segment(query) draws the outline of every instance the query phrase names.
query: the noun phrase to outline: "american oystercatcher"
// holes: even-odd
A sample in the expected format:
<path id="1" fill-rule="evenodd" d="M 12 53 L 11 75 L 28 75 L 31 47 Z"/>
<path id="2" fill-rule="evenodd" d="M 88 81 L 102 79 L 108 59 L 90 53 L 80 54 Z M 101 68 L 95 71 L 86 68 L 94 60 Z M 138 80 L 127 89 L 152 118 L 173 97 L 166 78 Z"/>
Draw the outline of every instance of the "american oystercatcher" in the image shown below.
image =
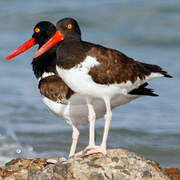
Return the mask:
<path id="1" fill-rule="evenodd" d="M 86 100 L 89 111 L 89 145 L 85 149 L 86 154 L 89 154 L 99 152 L 106 154 L 106 144 L 111 118 L 112 120 L 111 103 L 111 99 L 121 99 L 122 102 L 135 96 L 149 95 L 156 96 L 151 90 L 146 88 L 147 84 L 147 81 L 157 77 L 172 77 L 160 67 L 156 65 L 146 64 L 135 60 L 116 50 L 87 42 L 81 40 L 81 32 L 78 23 L 73 18 L 65 18 L 57 22 L 56 27 L 57 31 L 54 36 L 37 51 L 34 56 L 36 58 L 45 52 L 56 43 L 59 42 L 56 51 L 57 60 L 56 63 L 56 69 L 59 75 L 73 91 L 84 96 Z M 100 98 L 104 101 L 106 108 L 104 132 L 101 145 L 95 146 L 94 135 L 96 109 L 93 105 L 92 100 Z"/>
<path id="2" fill-rule="evenodd" d="M 38 57 L 33 59 L 32 64 L 33 70 L 35 75 L 39 82 L 38 86 L 44 103 L 52 113 L 59 117 L 67 122 L 72 125 L 72 143 L 70 151 L 69 156 L 73 156 L 75 152 L 78 140 L 79 134 L 78 125 L 84 125 L 88 124 L 88 110 L 85 99 L 81 96 L 73 92 L 64 82 L 57 73 L 56 68 L 56 45 L 55 45 L 44 54 Z M 39 48 L 54 35 L 56 31 L 56 27 L 51 23 L 46 21 L 42 21 L 37 24 L 34 28 L 34 32 L 31 38 L 19 47 L 12 53 L 5 58 L 8 60 L 24 52 L 36 44 L 39 45 Z M 103 101 L 99 99 L 93 99 L 93 106 L 95 107 L 95 111 L 98 119 L 105 114 L 106 108 Z M 131 100 L 139 96 L 134 96 L 122 99 L 123 98 L 113 98 L 111 104 L 112 108 L 116 107 L 122 104 L 127 103 Z M 147 89 L 150 96 L 151 95 L 155 95 L 151 91 Z"/>

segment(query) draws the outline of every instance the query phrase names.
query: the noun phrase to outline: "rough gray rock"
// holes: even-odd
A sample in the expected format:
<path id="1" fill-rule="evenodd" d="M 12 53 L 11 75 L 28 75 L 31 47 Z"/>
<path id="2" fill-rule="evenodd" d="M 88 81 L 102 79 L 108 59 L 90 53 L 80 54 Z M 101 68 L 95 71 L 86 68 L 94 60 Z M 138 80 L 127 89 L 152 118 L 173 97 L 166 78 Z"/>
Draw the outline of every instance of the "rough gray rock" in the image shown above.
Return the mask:
<path id="1" fill-rule="evenodd" d="M 66 158 L 55 158 L 50 160 L 41 158 L 35 159 L 19 159 L 13 160 L 8 163 L 4 166 L 0 167 L 0 179 L 7 180 L 44 180 L 99 180 L 161 180 L 170 180 L 171 178 L 160 169 L 157 163 L 140 156 L 135 153 L 122 149 L 112 149 L 108 151 L 106 157 L 100 153 L 82 157 L 65 159 Z M 58 163 L 50 163 L 53 161 Z"/>

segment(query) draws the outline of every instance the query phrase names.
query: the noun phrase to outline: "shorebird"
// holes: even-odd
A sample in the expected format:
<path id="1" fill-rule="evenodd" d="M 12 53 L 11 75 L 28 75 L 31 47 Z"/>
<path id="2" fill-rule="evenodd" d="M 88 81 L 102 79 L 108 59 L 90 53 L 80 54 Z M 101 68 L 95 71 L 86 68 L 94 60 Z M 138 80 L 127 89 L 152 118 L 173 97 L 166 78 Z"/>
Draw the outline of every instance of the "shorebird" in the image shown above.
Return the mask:
<path id="1" fill-rule="evenodd" d="M 56 63 L 56 69 L 59 75 L 73 91 L 85 97 L 89 112 L 89 143 L 85 150 L 86 154 L 101 152 L 101 153 L 106 154 L 106 145 L 110 123 L 112 118 L 111 105 L 112 99 L 119 99 L 122 101 L 129 99 L 134 96 L 150 95 L 157 96 L 150 89 L 146 88 L 147 84 L 147 81 L 157 77 L 172 77 L 160 67 L 156 65 L 148 64 L 137 61 L 131 58 L 119 51 L 81 40 L 81 32 L 77 21 L 71 18 L 65 18 L 58 21 L 56 25 L 57 33 L 37 51 L 34 56 L 35 58 L 47 51 L 49 48 L 58 43 L 56 51 L 57 60 Z M 106 108 L 106 112 L 104 116 L 105 122 L 103 137 L 100 145 L 95 145 L 94 136 L 95 121 L 96 115 L 95 108 L 92 103 L 93 99 L 103 99 Z"/>
<path id="2" fill-rule="evenodd" d="M 44 103 L 51 112 L 62 119 L 63 119 L 72 126 L 72 143 L 70 151 L 69 156 L 74 156 L 78 140 L 80 134 L 78 128 L 79 125 L 84 125 L 88 124 L 88 107 L 86 106 L 86 102 L 84 98 L 80 95 L 71 90 L 63 80 L 59 76 L 56 70 L 56 49 L 57 45 L 55 45 L 44 54 L 38 57 L 33 59 L 32 64 L 33 70 L 35 75 L 38 80 L 38 86 Z M 51 23 L 46 21 L 44 21 L 37 23 L 34 28 L 32 37 L 24 43 L 8 56 L 6 57 L 7 61 L 13 58 L 24 52 L 30 48 L 35 45 L 39 45 L 39 49 L 46 42 L 54 35 L 56 31 L 56 27 Z M 105 105 L 101 99 L 94 99 L 92 102 L 95 109 L 96 114 L 98 118 L 102 117 L 105 113 L 106 108 Z M 111 104 L 112 108 L 119 106 L 119 105 L 127 103 L 133 99 L 140 96 L 132 95 L 131 97 L 122 99 L 123 98 L 113 98 Z M 143 87 L 139 89 L 145 90 L 146 95 L 154 95 L 152 91 Z"/>

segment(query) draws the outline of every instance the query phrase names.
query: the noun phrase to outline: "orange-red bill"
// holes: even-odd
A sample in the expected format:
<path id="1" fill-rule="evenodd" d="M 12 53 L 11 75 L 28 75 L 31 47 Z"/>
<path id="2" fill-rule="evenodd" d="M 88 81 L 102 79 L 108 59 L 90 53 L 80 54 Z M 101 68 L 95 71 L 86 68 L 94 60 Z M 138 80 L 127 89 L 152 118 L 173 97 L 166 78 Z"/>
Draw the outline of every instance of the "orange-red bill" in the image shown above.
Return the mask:
<path id="1" fill-rule="evenodd" d="M 34 58 L 36 58 L 44 53 L 48 50 L 54 45 L 59 42 L 63 40 L 64 34 L 62 34 L 58 31 L 54 34 L 55 35 L 51 37 L 38 51 L 34 54 Z"/>
<path id="2" fill-rule="evenodd" d="M 35 45 L 34 38 L 30 38 L 30 39 L 20 46 L 9 55 L 6 57 L 6 60 L 10 60 L 10 59 L 15 57 L 24 52 L 30 48 Z"/>

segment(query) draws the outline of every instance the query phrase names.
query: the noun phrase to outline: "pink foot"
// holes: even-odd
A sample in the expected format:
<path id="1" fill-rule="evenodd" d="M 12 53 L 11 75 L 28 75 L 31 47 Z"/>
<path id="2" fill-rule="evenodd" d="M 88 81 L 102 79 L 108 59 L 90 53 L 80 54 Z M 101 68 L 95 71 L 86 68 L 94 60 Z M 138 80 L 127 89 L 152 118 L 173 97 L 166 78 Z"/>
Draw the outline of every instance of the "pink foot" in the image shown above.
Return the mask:
<path id="1" fill-rule="evenodd" d="M 83 155 L 84 151 L 81 151 L 76 153 L 75 152 L 74 157 L 79 157 Z"/>
<path id="2" fill-rule="evenodd" d="M 88 146 L 83 150 L 74 154 L 74 157 L 77 157 L 87 155 L 86 152 L 87 154 L 87 150 L 88 151 L 96 147 L 97 146 Z"/>
<path id="3" fill-rule="evenodd" d="M 103 153 L 101 154 L 105 155 L 107 154 L 106 150 L 107 149 L 102 146 L 93 146 L 91 147 L 86 147 L 85 150 L 85 155 L 88 155 L 98 153 Z"/>
<path id="4" fill-rule="evenodd" d="M 102 146 L 87 146 L 85 149 L 79 152 L 75 153 L 74 157 L 84 156 L 92 154 L 101 153 L 104 155 L 108 154 L 107 153 L 106 148 L 105 148 Z"/>

